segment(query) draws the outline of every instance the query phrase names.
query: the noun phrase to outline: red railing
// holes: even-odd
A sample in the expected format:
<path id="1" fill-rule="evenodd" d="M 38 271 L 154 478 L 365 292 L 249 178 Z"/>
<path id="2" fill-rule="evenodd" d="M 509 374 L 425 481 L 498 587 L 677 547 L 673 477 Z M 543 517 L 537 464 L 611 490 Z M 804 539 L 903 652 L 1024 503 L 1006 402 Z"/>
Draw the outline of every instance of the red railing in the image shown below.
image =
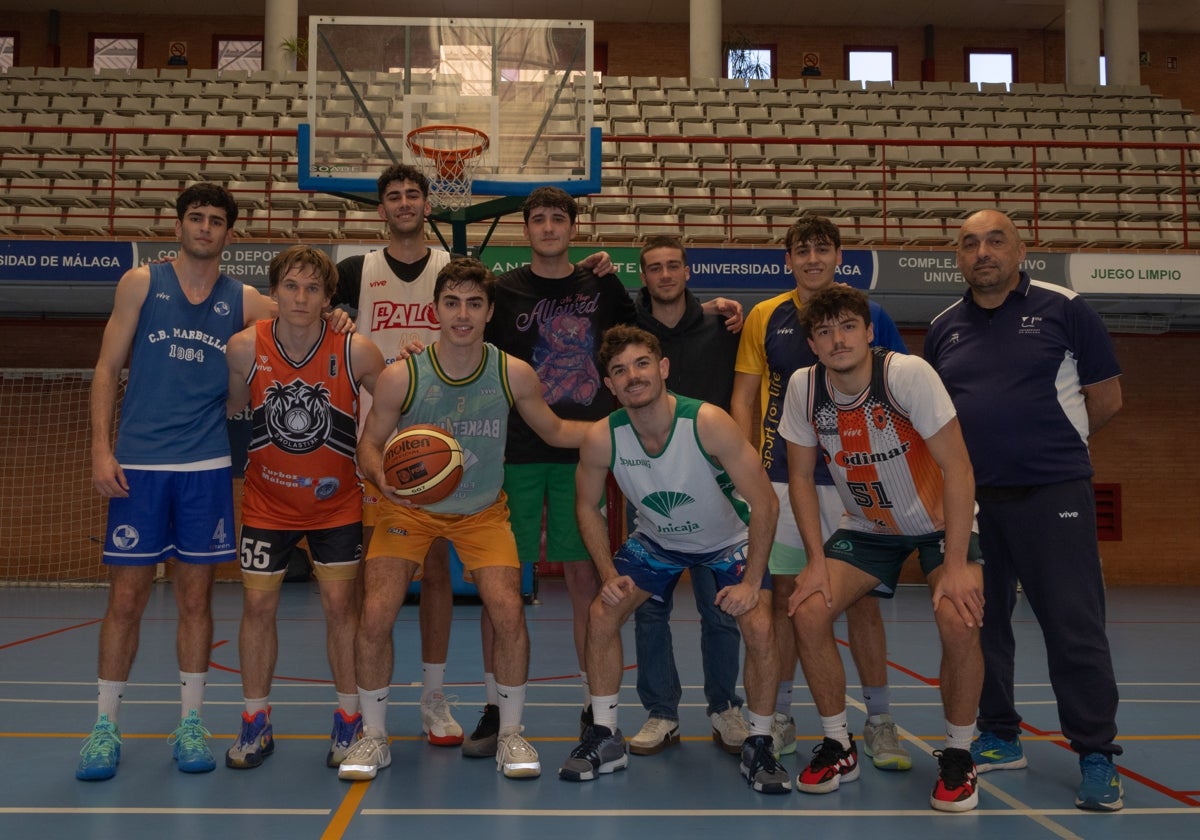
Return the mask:
<path id="1" fill-rule="evenodd" d="M 839 218 L 847 244 L 935 247 L 952 243 L 959 217 L 976 208 L 997 207 L 1011 214 L 1038 247 L 1192 247 L 1200 230 L 1200 144 L 1183 142 L 1061 142 L 1042 140 L 875 138 L 841 136 L 765 138 L 662 135 L 606 135 L 603 191 L 583 200 L 582 235 L 601 242 L 631 241 L 654 232 L 675 232 L 692 242 L 777 242 L 795 214 L 807 210 Z M 295 135 L 292 131 L 38 126 L 0 126 L 0 229 L 10 236 L 173 236 L 173 200 L 183 182 L 208 179 L 226 182 L 247 212 L 236 226 L 240 234 L 258 238 L 377 238 L 383 234 L 370 205 L 295 189 Z M 523 239 L 518 218 L 501 219 L 493 242 L 514 242 Z M 705 152 L 683 159 L 658 155 L 663 144 Z M 360 161 L 368 170 L 384 166 L 386 159 Z"/>

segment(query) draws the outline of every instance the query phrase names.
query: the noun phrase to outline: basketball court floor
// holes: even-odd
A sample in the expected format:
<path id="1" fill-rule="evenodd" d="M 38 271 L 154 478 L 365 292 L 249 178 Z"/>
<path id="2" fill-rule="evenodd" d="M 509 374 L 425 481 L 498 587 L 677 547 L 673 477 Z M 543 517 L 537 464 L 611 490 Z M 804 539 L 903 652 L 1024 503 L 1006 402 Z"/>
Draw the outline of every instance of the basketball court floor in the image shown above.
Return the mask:
<path id="1" fill-rule="evenodd" d="M 372 782 L 345 783 L 324 765 L 334 701 L 325 658 L 319 599 L 313 583 L 286 584 L 280 611 L 280 654 L 273 699 L 276 752 L 257 770 L 227 770 L 220 759 L 238 731 L 241 707 L 237 649 L 240 585 L 217 585 L 215 636 L 204 716 L 220 766 L 212 773 L 190 777 L 175 770 L 166 739 L 179 720 L 173 596 L 169 585 L 156 586 L 143 626 L 141 647 L 120 717 L 124 738 L 120 771 L 112 781 L 86 783 L 73 778 L 79 748 L 95 717 L 95 660 L 105 589 L 0 589 L 0 701 L 5 714 L 0 739 L 5 781 L 0 788 L 0 837 L 45 837 L 210 839 L 221 835 L 262 838 L 485 837 L 489 838 L 728 837 L 847 837 L 1196 838 L 1200 832 L 1200 591 L 1184 589 L 1110 589 L 1109 628 L 1121 691 L 1120 721 L 1125 809 L 1117 814 L 1091 814 L 1073 808 L 1078 761 L 1060 740 L 1039 633 L 1026 603 L 1017 605 L 1017 692 L 1029 769 L 982 775 L 979 809 L 966 815 L 939 814 L 927 806 L 943 729 L 937 692 L 938 646 L 924 588 L 906 587 L 885 607 L 895 714 L 915 759 L 910 773 L 886 773 L 865 764 L 860 780 L 825 796 L 756 794 L 740 779 L 737 760 L 712 744 L 699 677 L 699 626 L 686 584 L 681 584 L 672 626 L 684 689 L 681 745 L 651 757 L 631 756 L 628 770 L 582 785 L 560 781 L 555 772 L 575 742 L 582 696 L 572 649 L 569 606 L 560 581 L 543 582 L 539 604 L 527 607 L 533 650 L 525 731 L 541 754 L 544 774 L 536 780 L 505 780 L 489 759 L 464 759 L 457 749 L 431 747 L 421 738 L 418 709 L 420 669 L 415 605 L 405 606 L 395 629 L 397 662 L 389 715 L 393 763 Z M 447 679 L 458 698 L 456 717 L 469 731 L 483 705 L 476 602 L 457 604 Z M 797 753 L 783 760 L 794 776 L 817 741 L 818 720 L 801 680 L 793 708 L 799 730 Z M 629 737 L 645 720 L 636 696 L 629 625 L 620 722 Z M 863 724 L 857 687 L 849 696 L 852 732 Z"/>

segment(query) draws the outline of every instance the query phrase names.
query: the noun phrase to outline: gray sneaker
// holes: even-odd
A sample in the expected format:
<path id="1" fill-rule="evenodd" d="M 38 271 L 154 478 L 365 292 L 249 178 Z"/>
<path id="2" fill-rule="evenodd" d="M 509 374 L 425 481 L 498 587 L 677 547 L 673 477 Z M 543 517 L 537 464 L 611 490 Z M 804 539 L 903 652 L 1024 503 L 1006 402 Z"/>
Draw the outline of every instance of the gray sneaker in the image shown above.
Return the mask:
<path id="1" fill-rule="evenodd" d="M 571 781 L 593 781 L 599 775 L 626 769 L 628 761 L 623 734 L 618 729 L 614 732 L 603 726 L 594 725 L 589 728 L 588 733 L 572 751 L 567 760 L 559 770 L 560 779 Z"/>
<path id="2" fill-rule="evenodd" d="M 879 723 L 873 723 L 868 719 L 863 728 L 862 737 L 864 753 L 871 758 L 875 767 L 885 770 L 904 771 L 912 768 L 912 758 L 900 741 L 895 722 L 890 714 L 879 715 Z"/>
<path id="3" fill-rule="evenodd" d="M 795 753 L 796 747 L 796 727 L 794 718 L 777 712 L 773 716 L 771 730 L 774 755 L 778 757 Z"/>
<path id="4" fill-rule="evenodd" d="M 508 778 L 535 778 L 541 775 L 541 766 L 537 751 L 522 735 L 523 727 L 516 728 L 498 736 L 496 758 L 497 770 Z"/>
<path id="5" fill-rule="evenodd" d="M 499 710 L 497 705 L 487 703 L 474 731 L 463 740 L 462 747 L 462 755 L 469 757 L 491 757 L 497 755 L 499 727 Z"/>
<path id="6" fill-rule="evenodd" d="M 770 794 L 783 794 L 790 793 L 792 789 L 789 773 L 779 762 L 773 753 L 773 745 L 771 735 L 754 735 L 747 738 L 742 748 L 740 772 L 755 791 Z"/>
<path id="7" fill-rule="evenodd" d="M 725 752 L 736 755 L 741 755 L 742 747 L 749 734 L 749 728 L 742 714 L 741 708 L 730 706 L 722 711 L 710 714 L 710 720 L 712 724 L 712 738 Z"/>
<path id="8" fill-rule="evenodd" d="M 370 780 L 375 778 L 379 770 L 390 766 L 391 761 L 390 750 L 386 734 L 374 730 L 366 729 L 361 738 L 350 749 L 338 769 L 338 778 L 345 780 Z"/>

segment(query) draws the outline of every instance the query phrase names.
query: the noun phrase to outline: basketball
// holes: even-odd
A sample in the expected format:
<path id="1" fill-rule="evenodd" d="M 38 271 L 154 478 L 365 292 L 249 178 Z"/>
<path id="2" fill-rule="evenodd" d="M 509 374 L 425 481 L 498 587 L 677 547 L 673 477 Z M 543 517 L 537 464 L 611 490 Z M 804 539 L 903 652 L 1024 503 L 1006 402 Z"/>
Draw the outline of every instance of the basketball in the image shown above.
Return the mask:
<path id="1" fill-rule="evenodd" d="M 390 439 L 384 450 L 383 469 L 387 483 L 396 491 L 396 495 L 418 505 L 432 504 L 444 499 L 454 492 L 461 479 L 463 471 L 463 455 L 461 447 L 452 435 L 440 427 L 426 424 L 418 424 L 403 429 Z"/>

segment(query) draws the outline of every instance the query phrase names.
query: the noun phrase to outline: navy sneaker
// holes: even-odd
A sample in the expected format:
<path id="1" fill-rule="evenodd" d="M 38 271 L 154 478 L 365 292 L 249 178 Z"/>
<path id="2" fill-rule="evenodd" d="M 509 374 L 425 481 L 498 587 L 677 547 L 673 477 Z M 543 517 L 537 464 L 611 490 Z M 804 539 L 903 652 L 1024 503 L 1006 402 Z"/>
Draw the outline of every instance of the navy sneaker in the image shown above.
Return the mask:
<path id="1" fill-rule="evenodd" d="M 272 724 L 269 722 L 269 709 L 257 711 L 253 716 L 243 710 L 241 732 L 236 742 L 226 753 L 225 763 L 228 768 L 249 769 L 261 766 L 265 758 L 273 753 L 274 745 Z"/>
<path id="2" fill-rule="evenodd" d="M 334 720 L 331 735 L 331 743 L 326 762 L 328 767 L 338 768 L 355 743 L 362 737 L 363 727 L 361 713 L 349 716 L 340 708 L 334 712 Z"/>

